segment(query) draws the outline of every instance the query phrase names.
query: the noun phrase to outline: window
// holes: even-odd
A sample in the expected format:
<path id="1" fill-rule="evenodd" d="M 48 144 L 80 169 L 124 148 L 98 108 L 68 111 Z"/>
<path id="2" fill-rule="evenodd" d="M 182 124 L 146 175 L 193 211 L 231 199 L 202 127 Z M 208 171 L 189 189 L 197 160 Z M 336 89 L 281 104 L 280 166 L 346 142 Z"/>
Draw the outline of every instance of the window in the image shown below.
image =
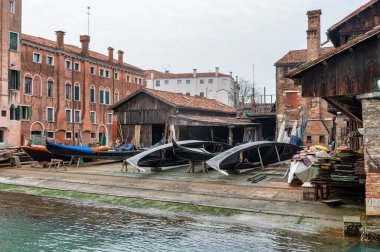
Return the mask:
<path id="1" fill-rule="evenodd" d="M 187 91 L 186 96 L 190 96 L 190 92 L 188 92 Z"/>
<path id="2" fill-rule="evenodd" d="M 91 139 L 96 139 L 96 133 L 95 132 L 91 132 Z"/>
<path id="3" fill-rule="evenodd" d="M 72 66 L 72 62 L 67 60 L 65 62 L 65 68 L 69 70 L 71 70 Z"/>
<path id="4" fill-rule="evenodd" d="M 200 79 L 200 84 L 204 84 L 204 79 Z"/>
<path id="5" fill-rule="evenodd" d="M 100 104 L 104 104 L 104 92 L 105 91 L 101 90 L 99 92 L 99 102 Z"/>
<path id="6" fill-rule="evenodd" d="M 169 84 L 169 80 L 164 80 L 164 84 Z"/>
<path id="7" fill-rule="evenodd" d="M 107 116 L 107 122 L 108 124 L 112 124 L 113 118 L 113 114 L 112 113 L 108 113 Z"/>
<path id="8" fill-rule="evenodd" d="M 105 70 L 105 76 L 106 78 L 110 78 L 110 71 L 109 70 Z"/>
<path id="9" fill-rule="evenodd" d="M 55 132 L 51 131 L 48 131 L 47 133 L 47 137 L 50 139 L 55 139 Z"/>
<path id="10" fill-rule="evenodd" d="M 114 78 L 115 80 L 119 80 L 119 73 L 115 72 L 114 74 Z"/>
<path id="11" fill-rule="evenodd" d="M 33 53 L 33 62 L 36 63 L 41 63 L 42 62 L 41 55 L 42 54 L 37 53 Z"/>
<path id="12" fill-rule="evenodd" d="M 142 81 L 141 78 L 135 78 L 135 83 L 137 84 L 141 84 Z"/>
<path id="13" fill-rule="evenodd" d="M 311 143 L 312 141 L 312 136 L 311 135 L 307 135 L 307 143 Z"/>
<path id="14" fill-rule="evenodd" d="M 47 56 L 46 59 L 46 64 L 50 66 L 53 66 L 54 64 L 54 60 L 53 56 Z"/>
<path id="15" fill-rule="evenodd" d="M 19 43 L 19 37 L 18 33 L 12 32 L 10 32 L 10 39 L 9 44 L 10 42 L 9 49 L 13 51 L 18 51 Z"/>
<path id="16" fill-rule="evenodd" d="M 204 92 L 200 92 L 200 97 L 204 97 Z"/>
<path id="17" fill-rule="evenodd" d="M 47 82 L 47 95 L 49 98 L 53 98 L 54 96 L 54 82 L 50 80 Z"/>
<path id="18" fill-rule="evenodd" d="M 96 112 L 94 111 L 90 111 L 90 119 L 92 124 L 96 124 Z"/>
<path id="19" fill-rule="evenodd" d="M 213 84 L 213 79 L 208 79 L 208 83 L 211 84 Z"/>
<path id="20" fill-rule="evenodd" d="M 177 84 L 182 84 L 182 80 L 177 80 Z"/>
<path id="21" fill-rule="evenodd" d="M 297 109 L 298 107 L 298 93 L 296 92 L 286 92 L 286 96 L 285 109 Z"/>
<path id="22" fill-rule="evenodd" d="M 16 1 L 12 0 L 10 1 L 9 2 L 9 13 L 11 14 L 15 14 L 15 2 Z"/>
<path id="23" fill-rule="evenodd" d="M 74 123 L 81 123 L 81 111 L 79 110 L 74 110 Z"/>
<path id="24" fill-rule="evenodd" d="M 95 103 L 95 88 L 96 87 L 92 86 L 90 88 L 90 103 Z"/>
<path id="25" fill-rule="evenodd" d="M 32 85 L 33 87 L 33 82 L 32 78 L 28 77 L 25 77 L 24 84 L 24 94 L 27 95 L 32 95 L 32 89 L 33 91 Z"/>
<path id="26" fill-rule="evenodd" d="M 90 69 L 90 73 L 91 75 L 95 75 L 96 71 L 95 72 L 95 67 L 91 66 Z"/>
<path id="27" fill-rule="evenodd" d="M 80 70 L 80 63 L 76 62 L 74 64 L 74 71 L 75 71 L 79 72 Z"/>
<path id="28" fill-rule="evenodd" d="M 80 101 L 80 88 L 79 84 L 75 84 L 74 87 L 74 100 L 76 101 Z"/>
<path id="29" fill-rule="evenodd" d="M 114 96 L 114 103 L 120 102 L 119 101 L 119 94 L 118 90 L 116 90 Z"/>
<path id="30" fill-rule="evenodd" d="M 105 91 L 105 104 L 109 105 L 110 103 L 110 92 L 107 88 Z"/>
<path id="31" fill-rule="evenodd" d="M 19 116 L 20 120 L 30 120 L 31 118 L 31 110 L 30 106 L 19 106 Z"/>
<path id="32" fill-rule="evenodd" d="M 227 79 L 222 79 L 222 85 L 226 85 L 227 83 Z"/>
<path id="33" fill-rule="evenodd" d="M 71 109 L 67 109 L 65 110 L 66 114 L 66 122 L 68 123 L 72 123 L 72 110 Z"/>
<path id="34" fill-rule="evenodd" d="M 100 77 L 104 77 L 104 69 L 99 69 L 99 75 Z"/>
<path id="35" fill-rule="evenodd" d="M 10 108 L 10 120 L 19 120 L 19 109 L 17 106 L 16 108 L 14 104 L 12 104 Z"/>
<path id="36" fill-rule="evenodd" d="M 9 70 L 8 83 L 8 88 L 12 90 L 20 90 L 20 72 L 15 70 Z"/>
<path id="37" fill-rule="evenodd" d="M 160 86 L 160 81 L 158 79 L 156 82 L 156 86 Z"/>
<path id="38" fill-rule="evenodd" d="M 50 107 L 47 107 L 46 112 L 47 123 L 48 122 L 54 122 L 54 108 Z"/>
<path id="39" fill-rule="evenodd" d="M 1 116 L 4 117 L 8 116 L 7 115 L 7 114 L 6 110 L 2 110 L 1 112 Z"/>
<path id="40" fill-rule="evenodd" d="M 72 90 L 72 85 L 68 83 L 67 83 L 65 87 L 65 96 L 66 100 L 71 100 Z"/>
<path id="41" fill-rule="evenodd" d="M 130 77 L 131 76 L 127 75 L 126 80 L 128 82 L 130 82 Z"/>
<path id="42" fill-rule="evenodd" d="M 70 131 L 66 131 L 65 138 L 67 140 L 72 139 L 72 132 Z"/>
<path id="43" fill-rule="evenodd" d="M 190 80 L 186 80 L 186 84 L 190 84 L 192 82 Z"/>
<path id="44" fill-rule="evenodd" d="M 319 143 L 325 143 L 325 135 L 320 135 L 319 138 Z"/>
<path id="45" fill-rule="evenodd" d="M 2 130 L 0 130 L 0 142 L 3 143 L 4 141 L 4 131 Z"/>
<path id="46" fill-rule="evenodd" d="M 75 132 L 74 134 L 74 138 L 77 139 L 79 139 L 79 132 Z"/>

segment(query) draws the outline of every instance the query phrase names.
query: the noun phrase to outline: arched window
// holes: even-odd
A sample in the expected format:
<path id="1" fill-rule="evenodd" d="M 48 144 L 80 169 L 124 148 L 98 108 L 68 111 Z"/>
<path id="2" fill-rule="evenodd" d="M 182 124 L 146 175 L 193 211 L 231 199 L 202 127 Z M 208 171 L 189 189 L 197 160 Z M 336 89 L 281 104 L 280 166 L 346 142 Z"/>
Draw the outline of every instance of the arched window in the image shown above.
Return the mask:
<path id="1" fill-rule="evenodd" d="M 90 90 L 90 103 L 95 103 L 95 92 L 96 94 L 95 86 L 93 85 L 91 85 Z"/>
<path id="2" fill-rule="evenodd" d="M 24 94 L 27 95 L 33 95 L 33 81 L 32 77 L 28 74 L 26 76 L 25 74 L 24 81 Z"/>
<path id="3" fill-rule="evenodd" d="M 74 101 L 80 101 L 80 87 L 79 83 L 75 83 L 74 86 Z"/>
<path id="4" fill-rule="evenodd" d="M 104 88 L 102 87 L 100 87 L 99 92 L 99 102 L 100 104 L 104 104 Z"/>
<path id="5" fill-rule="evenodd" d="M 115 90 L 114 97 L 114 103 L 120 102 L 119 101 L 119 91 L 117 90 Z"/>
<path id="6" fill-rule="evenodd" d="M 106 105 L 110 105 L 110 92 L 109 88 L 106 88 L 105 91 L 105 96 L 104 100 L 105 98 L 105 103 Z"/>
<path id="7" fill-rule="evenodd" d="M 54 82 L 52 78 L 48 78 L 47 83 L 47 97 L 52 98 L 54 97 Z"/>
<path id="8" fill-rule="evenodd" d="M 72 93 L 72 86 L 70 82 L 67 82 L 65 86 L 65 96 L 66 100 L 71 100 L 72 98 L 71 99 Z"/>

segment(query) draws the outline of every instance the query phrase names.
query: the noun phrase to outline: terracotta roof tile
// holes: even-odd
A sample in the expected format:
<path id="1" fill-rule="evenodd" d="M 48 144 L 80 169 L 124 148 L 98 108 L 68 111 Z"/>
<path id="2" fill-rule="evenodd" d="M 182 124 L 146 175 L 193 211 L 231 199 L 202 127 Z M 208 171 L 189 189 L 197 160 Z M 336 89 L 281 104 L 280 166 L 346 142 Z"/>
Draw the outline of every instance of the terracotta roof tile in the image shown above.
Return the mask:
<path id="1" fill-rule="evenodd" d="M 373 4 L 379 1 L 377 0 L 370 0 L 370 1 L 360 7 L 351 13 L 328 29 L 328 31 L 336 29 L 339 26 L 344 23 L 348 20 L 350 19 L 364 10 L 368 7 L 369 7 Z"/>
<path id="2" fill-rule="evenodd" d="M 165 73 L 154 70 L 146 70 L 145 72 L 148 80 L 149 78 L 150 80 L 150 74 L 152 73 L 154 74 L 154 78 L 166 79 L 170 79 L 174 78 L 176 79 L 187 78 L 191 78 L 193 77 L 193 73 Z M 200 78 L 208 78 L 215 77 L 215 72 L 213 72 L 201 73 L 197 72 L 196 76 Z M 232 77 L 231 75 L 227 75 L 222 73 L 219 73 L 218 76 L 221 77 Z"/>
<path id="3" fill-rule="evenodd" d="M 301 50 L 293 50 L 288 52 L 288 53 L 275 63 L 275 66 L 279 65 L 292 64 L 301 64 L 307 62 L 307 49 L 303 49 Z M 322 47 L 321 50 L 321 55 L 322 55 L 334 49 L 334 47 Z"/>
<path id="4" fill-rule="evenodd" d="M 111 110 L 119 106 L 139 93 L 143 92 L 156 98 L 174 107 L 180 108 L 197 109 L 195 110 L 212 111 L 225 113 L 232 114 L 236 114 L 236 109 L 213 99 L 209 99 L 201 97 L 187 96 L 179 93 L 175 93 L 150 89 L 141 89 L 131 94 L 113 106 L 110 107 Z"/>
<path id="5" fill-rule="evenodd" d="M 44 38 L 34 36 L 25 34 L 21 35 L 22 40 L 28 41 L 31 42 L 56 49 L 58 49 L 58 47 L 56 41 L 54 41 Z M 103 61 L 108 62 L 108 56 L 102 54 L 97 52 L 91 51 L 89 51 L 89 57 L 99 60 Z M 64 50 L 71 53 L 80 54 L 82 49 L 78 47 L 73 45 L 67 44 L 64 45 Z M 123 66 L 135 69 L 136 70 L 143 71 L 143 70 L 135 66 L 125 63 L 123 63 Z"/>

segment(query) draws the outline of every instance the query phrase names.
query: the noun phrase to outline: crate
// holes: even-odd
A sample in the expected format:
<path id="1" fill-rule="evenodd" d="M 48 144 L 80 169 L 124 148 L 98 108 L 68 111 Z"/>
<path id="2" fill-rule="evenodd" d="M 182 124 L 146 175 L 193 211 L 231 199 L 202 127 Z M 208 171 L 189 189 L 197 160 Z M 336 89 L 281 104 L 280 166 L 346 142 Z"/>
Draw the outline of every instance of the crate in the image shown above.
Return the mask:
<path id="1" fill-rule="evenodd" d="M 315 196 L 315 187 L 313 184 L 312 186 L 310 182 L 306 182 L 302 184 L 303 192 L 303 200 L 314 200 Z"/>

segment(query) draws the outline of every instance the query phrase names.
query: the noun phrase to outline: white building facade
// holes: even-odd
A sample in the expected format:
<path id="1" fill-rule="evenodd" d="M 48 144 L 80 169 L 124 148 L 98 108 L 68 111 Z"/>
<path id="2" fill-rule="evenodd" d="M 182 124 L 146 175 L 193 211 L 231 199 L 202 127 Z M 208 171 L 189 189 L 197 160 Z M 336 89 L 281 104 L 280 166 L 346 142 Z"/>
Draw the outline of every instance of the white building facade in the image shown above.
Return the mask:
<path id="1" fill-rule="evenodd" d="M 236 107 L 238 92 L 237 88 L 238 86 L 231 74 L 227 75 L 219 72 L 219 68 L 215 68 L 215 72 L 199 73 L 194 68 L 193 73 L 182 73 L 178 74 L 166 72 L 165 73 L 153 70 L 146 70 L 147 78 L 147 88 L 158 90 L 185 94 L 183 95 L 205 97 L 210 99 L 214 99 L 224 104 L 234 107 Z"/>

